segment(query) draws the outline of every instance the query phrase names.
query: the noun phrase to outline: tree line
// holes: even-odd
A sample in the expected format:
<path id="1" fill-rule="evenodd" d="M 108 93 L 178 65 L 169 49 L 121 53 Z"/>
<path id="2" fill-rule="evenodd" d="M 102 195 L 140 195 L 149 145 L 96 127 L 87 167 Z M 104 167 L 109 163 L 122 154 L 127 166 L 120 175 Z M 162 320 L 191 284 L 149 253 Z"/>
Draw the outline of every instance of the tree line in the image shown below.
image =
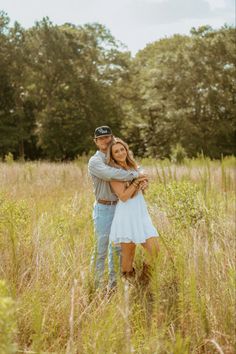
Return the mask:
<path id="1" fill-rule="evenodd" d="M 111 126 L 114 133 L 127 141 L 136 155 L 162 158 L 169 157 L 173 148 L 179 143 L 190 158 L 202 153 L 213 158 L 218 158 L 222 155 L 230 155 L 236 153 L 235 136 L 236 127 L 235 120 L 235 65 L 236 61 L 235 42 L 235 29 L 226 25 L 216 31 L 208 26 L 192 29 L 189 35 L 177 35 L 159 40 L 148 45 L 133 58 L 128 50 L 120 42 L 115 39 L 107 28 L 97 23 L 80 26 L 69 23 L 59 26 L 52 23 L 48 18 L 44 18 L 29 29 L 24 29 L 17 21 L 12 27 L 6 13 L 0 12 L 0 155 L 3 159 L 10 151 L 16 159 L 33 159 L 69 160 L 83 154 L 89 154 L 94 150 L 93 133 L 95 127 L 104 124 Z"/>

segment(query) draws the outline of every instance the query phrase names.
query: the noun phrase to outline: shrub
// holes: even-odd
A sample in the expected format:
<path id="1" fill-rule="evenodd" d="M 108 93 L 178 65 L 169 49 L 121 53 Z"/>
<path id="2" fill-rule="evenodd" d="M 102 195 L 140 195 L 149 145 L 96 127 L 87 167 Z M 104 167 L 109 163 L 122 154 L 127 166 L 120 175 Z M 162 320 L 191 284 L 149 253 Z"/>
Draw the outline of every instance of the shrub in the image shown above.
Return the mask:
<path id="1" fill-rule="evenodd" d="M 165 186 L 162 184 L 155 184 L 151 185 L 148 193 L 150 201 L 158 205 L 158 207 L 162 210 L 167 214 L 168 218 L 177 224 L 184 226 L 193 225 L 206 216 L 207 211 L 202 202 L 200 192 L 198 186 L 190 182 L 186 181 L 171 181 Z"/>
<path id="2" fill-rule="evenodd" d="M 12 153 L 10 151 L 9 153 L 5 155 L 4 160 L 7 164 L 12 164 L 14 162 L 14 158 Z"/>
<path id="3" fill-rule="evenodd" d="M 13 339 L 15 330 L 14 307 L 14 303 L 13 301 L 8 295 L 5 283 L 4 281 L 0 280 L 0 353 L 9 354 L 15 353 L 16 351 L 16 347 L 14 343 L 13 344 Z"/>
<path id="4" fill-rule="evenodd" d="M 182 146 L 182 145 L 178 143 L 177 145 L 171 148 L 171 161 L 175 163 L 180 164 L 184 162 L 184 161 L 187 156 L 187 154 L 185 150 Z"/>

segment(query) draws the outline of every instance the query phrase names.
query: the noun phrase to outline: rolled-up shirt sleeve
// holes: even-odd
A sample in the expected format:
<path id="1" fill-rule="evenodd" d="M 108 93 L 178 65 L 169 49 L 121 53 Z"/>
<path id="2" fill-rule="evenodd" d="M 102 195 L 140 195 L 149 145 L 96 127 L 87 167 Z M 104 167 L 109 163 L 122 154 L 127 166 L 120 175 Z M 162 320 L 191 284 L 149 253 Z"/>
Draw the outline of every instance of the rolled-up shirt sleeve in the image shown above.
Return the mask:
<path id="1" fill-rule="evenodd" d="M 126 171 L 122 169 L 118 169 L 107 165 L 98 157 L 93 157 L 89 160 L 88 169 L 89 173 L 103 180 L 108 181 L 114 180 L 129 181 L 133 179 L 138 177 L 139 173 L 136 171 Z"/>

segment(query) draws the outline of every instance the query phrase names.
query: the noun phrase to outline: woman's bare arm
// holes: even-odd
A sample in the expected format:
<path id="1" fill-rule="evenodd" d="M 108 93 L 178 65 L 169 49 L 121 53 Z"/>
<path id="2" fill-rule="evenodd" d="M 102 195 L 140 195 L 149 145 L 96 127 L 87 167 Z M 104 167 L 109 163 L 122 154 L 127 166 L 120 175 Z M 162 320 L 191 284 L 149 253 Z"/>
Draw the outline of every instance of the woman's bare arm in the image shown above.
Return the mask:
<path id="1" fill-rule="evenodd" d="M 131 184 L 126 188 L 126 184 L 125 182 L 115 181 L 111 181 L 110 184 L 113 190 L 120 200 L 124 202 L 131 198 L 135 193 L 137 190 L 139 185 L 138 182 L 134 182 Z"/>

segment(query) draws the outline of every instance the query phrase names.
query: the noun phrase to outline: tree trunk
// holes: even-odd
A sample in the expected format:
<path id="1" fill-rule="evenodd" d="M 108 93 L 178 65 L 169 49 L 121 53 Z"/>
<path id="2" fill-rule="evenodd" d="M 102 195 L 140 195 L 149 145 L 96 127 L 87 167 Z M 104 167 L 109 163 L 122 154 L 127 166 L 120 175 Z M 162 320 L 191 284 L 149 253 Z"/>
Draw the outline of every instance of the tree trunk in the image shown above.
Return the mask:
<path id="1" fill-rule="evenodd" d="M 22 138 L 19 143 L 19 160 L 24 161 L 24 157 L 25 153 L 24 152 L 24 142 Z"/>

